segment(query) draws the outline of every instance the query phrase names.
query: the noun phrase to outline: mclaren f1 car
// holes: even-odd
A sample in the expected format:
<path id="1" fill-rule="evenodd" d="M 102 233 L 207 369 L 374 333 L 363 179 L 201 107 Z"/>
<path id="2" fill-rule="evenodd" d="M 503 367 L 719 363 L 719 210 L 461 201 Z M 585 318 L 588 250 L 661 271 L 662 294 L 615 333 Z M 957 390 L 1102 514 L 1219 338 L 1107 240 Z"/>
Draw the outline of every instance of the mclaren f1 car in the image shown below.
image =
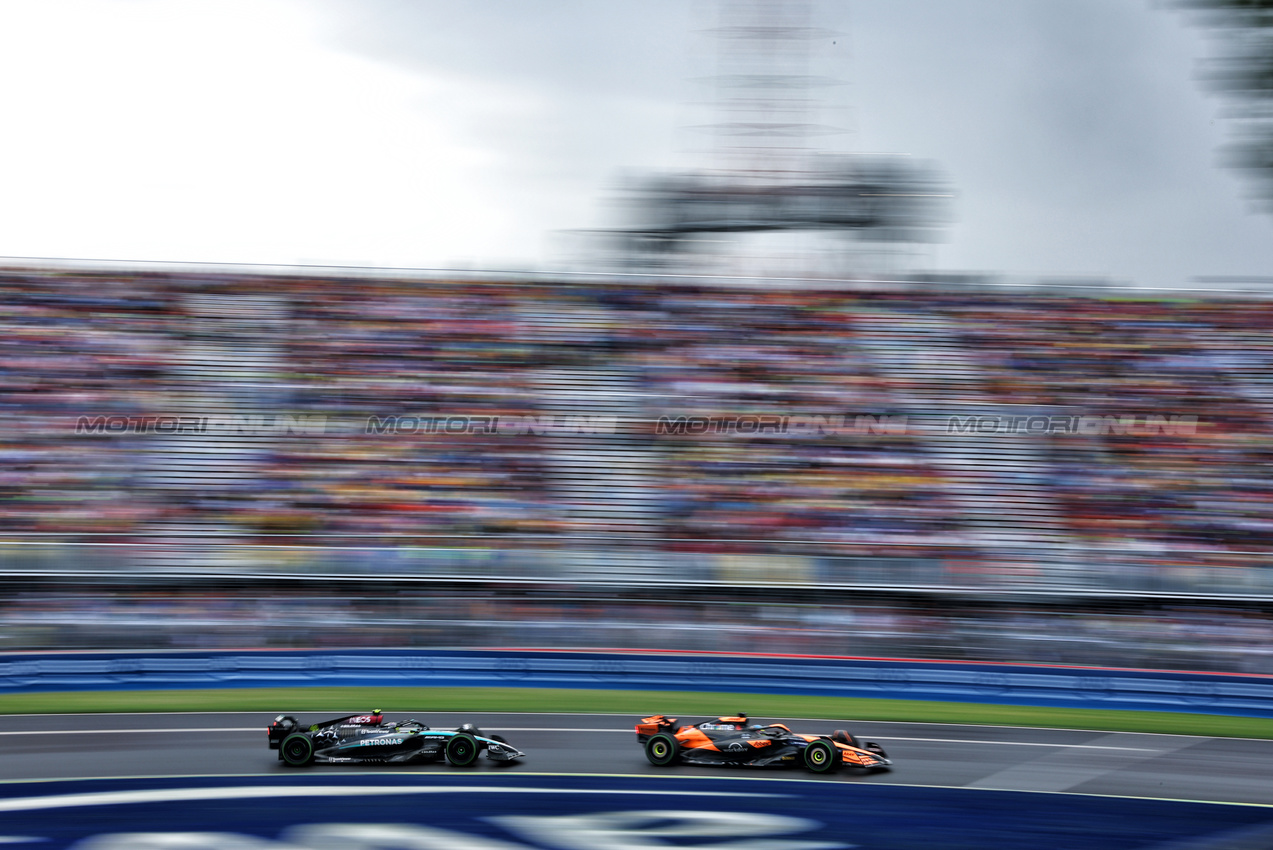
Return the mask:
<path id="1" fill-rule="evenodd" d="M 829 734 L 797 734 L 782 724 L 756 725 L 746 715 L 724 716 L 690 725 L 678 725 L 678 720 L 661 715 L 643 718 L 636 726 L 637 737 L 650 763 L 660 767 L 676 764 L 740 766 L 803 766 L 814 773 L 827 773 L 843 767 L 861 768 L 872 771 L 888 769 L 892 763 L 879 745 L 873 742 L 864 742 L 842 729 Z"/>
<path id="2" fill-rule="evenodd" d="M 367 714 L 351 715 L 304 726 L 294 716 L 280 715 L 267 728 L 269 748 L 277 750 L 279 759 L 289 766 L 299 767 L 315 763 L 366 763 L 399 764 L 434 762 L 444 758 L 451 766 L 466 767 L 474 764 L 482 751 L 495 762 L 510 762 L 525 755 L 497 735 L 486 735 L 472 724 L 465 724 L 452 731 L 437 730 L 413 719 L 402 721 L 386 721 L 379 710 Z"/>

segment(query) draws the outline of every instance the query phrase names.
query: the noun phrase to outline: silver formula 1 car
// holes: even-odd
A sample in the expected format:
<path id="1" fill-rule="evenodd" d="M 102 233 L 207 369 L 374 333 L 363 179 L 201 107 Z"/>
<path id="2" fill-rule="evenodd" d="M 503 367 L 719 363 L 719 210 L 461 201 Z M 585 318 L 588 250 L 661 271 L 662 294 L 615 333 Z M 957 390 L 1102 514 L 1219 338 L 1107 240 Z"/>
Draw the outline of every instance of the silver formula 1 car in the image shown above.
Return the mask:
<path id="1" fill-rule="evenodd" d="M 368 714 L 351 715 L 304 726 L 293 716 L 279 715 L 267 729 L 269 748 L 277 750 L 279 759 L 289 766 L 299 767 L 315 763 L 357 763 L 412 764 L 438 761 L 444 758 L 451 766 L 466 767 L 474 764 L 484 749 L 489 759 L 499 762 L 510 762 L 525 755 L 497 735 L 486 735 L 472 724 L 465 724 L 452 731 L 436 730 L 416 720 L 386 721 L 379 710 Z"/>

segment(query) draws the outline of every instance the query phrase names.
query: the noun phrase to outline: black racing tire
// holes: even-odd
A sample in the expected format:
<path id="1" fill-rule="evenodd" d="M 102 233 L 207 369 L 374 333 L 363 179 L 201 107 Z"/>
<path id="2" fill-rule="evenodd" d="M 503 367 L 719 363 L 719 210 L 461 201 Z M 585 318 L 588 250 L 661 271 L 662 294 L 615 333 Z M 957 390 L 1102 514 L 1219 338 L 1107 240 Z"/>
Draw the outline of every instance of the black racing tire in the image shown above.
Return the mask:
<path id="1" fill-rule="evenodd" d="M 671 765 L 679 760 L 680 752 L 680 744 L 674 736 L 666 733 L 657 733 L 649 738 L 645 745 L 645 754 L 652 765 L 663 767 Z"/>
<path id="2" fill-rule="evenodd" d="M 455 767 L 468 767 L 473 765 L 478 757 L 480 749 L 475 738 L 467 733 L 457 733 L 446 743 L 445 754 L 448 763 Z"/>
<path id="3" fill-rule="evenodd" d="M 841 761 L 840 753 L 833 743 L 820 739 L 809 743 L 804 751 L 804 763 L 807 769 L 816 773 L 827 773 L 839 768 Z"/>
<path id="4" fill-rule="evenodd" d="M 311 763 L 314 756 L 314 745 L 312 740 L 306 733 L 293 733 L 283 740 L 280 746 L 280 755 L 285 764 L 292 767 L 302 767 Z"/>

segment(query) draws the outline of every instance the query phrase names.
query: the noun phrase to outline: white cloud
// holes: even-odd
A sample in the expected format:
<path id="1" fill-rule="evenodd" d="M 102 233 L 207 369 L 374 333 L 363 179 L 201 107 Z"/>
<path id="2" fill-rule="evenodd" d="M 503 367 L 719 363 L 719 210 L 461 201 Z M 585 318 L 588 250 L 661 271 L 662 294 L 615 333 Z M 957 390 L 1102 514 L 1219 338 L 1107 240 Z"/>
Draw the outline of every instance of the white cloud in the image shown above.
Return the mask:
<path id="1" fill-rule="evenodd" d="M 405 0 L 117 0 L 0 0 L 0 256 L 292 263 L 299 261 L 428 267 L 552 264 L 562 229 L 608 227 L 606 196 L 623 171 L 704 163 L 713 138 L 686 129 L 712 120 L 711 91 L 700 78 L 713 72 L 712 38 L 700 30 L 715 21 L 715 0 L 698 0 L 694 14 L 679 0 L 651 0 L 638 6 L 573 0 Z M 1214 150 L 1226 135 L 1215 104 L 1191 78 L 1204 38 L 1177 15 L 1136 0 L 861 0 L 851 3 L 814 3 L 819 22 L 840 33 L 832 56 L 855 132 L 826 142 L 854 150 L 907 152 L 938 161 L 955 182 L 957 219 L 937 264 L 1025 273 L 1079 272 L 1181 286 L 1192 275 L 1266 273 L 1273 261 L 1268 219 L 1247 215 L 1236 176 L 1216 168 Z"/>
<path id="2" fill-rule="evenodd" d="M 289 263 L 301 259 L 413 265 L 437 256 L 482 257 L 498 241 L 499 197 L 472 189 L 500 154 L 457 139 L 448 112 L 436 108 L 455 95 L 430 78 L 325 47 L 314 36 L 309 8 L 294 2 L 183 2 L 0 3 L 0 77 L 11 82 L 0 93 L 7 130 L 0 139 L 0 255 Z M 469 107 L 505 108 L 492 93 Z"/>

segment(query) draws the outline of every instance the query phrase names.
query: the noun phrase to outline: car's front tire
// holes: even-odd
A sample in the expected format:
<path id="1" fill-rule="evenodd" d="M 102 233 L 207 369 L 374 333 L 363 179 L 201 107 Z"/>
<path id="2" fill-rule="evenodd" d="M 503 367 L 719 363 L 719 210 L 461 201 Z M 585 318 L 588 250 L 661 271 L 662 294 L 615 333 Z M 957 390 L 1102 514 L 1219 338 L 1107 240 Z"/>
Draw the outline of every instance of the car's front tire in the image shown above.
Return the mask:
<path id="1" fill-rule="evenodd" d="M 288 766 L 301 767 L 307 765 L 313 760 L 314 752 L 313 742 L 309 736 L 303 733 L 293 733 L 283 740 L 280 746 L 280 754 L 282 759 Z"/>
<path id="2" fill-rule="evenodd" d="M 466 733 L 456 733 L 447 743 L 445 750 L 446 759 L 454 767 L 469 767 L 478 759 L 479 749 L 477 741 L 470 735 Z"/>
<path id="3" fill-rule="evenodd" d="M 806 747 L 804 753 L 804 763 L 807 769 L 816 773 L 825 773 L 833 771 L 840 766 L 840 757 L 839 750 L 830 742 L 823 740 L 815 740 Z"/>
<path id="4" fill-rule="evenodd" d="M 674 736 L 664 733 L 659 733 L 650 737 L 646 743 L 645 748 L 646 755 L 651 764 L 661 767 L 668 766 L 678 761 L 680 745 Z"/>

